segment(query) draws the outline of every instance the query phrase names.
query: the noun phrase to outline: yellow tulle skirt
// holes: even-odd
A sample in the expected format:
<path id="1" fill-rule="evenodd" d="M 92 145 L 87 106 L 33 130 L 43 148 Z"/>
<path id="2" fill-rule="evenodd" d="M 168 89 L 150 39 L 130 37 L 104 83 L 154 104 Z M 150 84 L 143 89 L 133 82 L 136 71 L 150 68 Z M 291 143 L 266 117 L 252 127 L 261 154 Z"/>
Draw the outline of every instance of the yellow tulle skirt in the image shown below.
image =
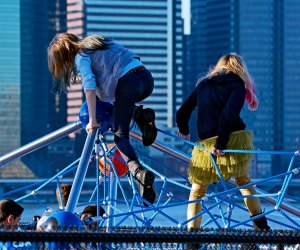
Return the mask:
<path id="1" fill-rule="evenodd" d="M 207 184 L 219 182 L 220 180 L 217 174 L 216 170 L 210 157 L 210 153 L 212 148 L 216 142 L 217 136 L 208 139 L 196 142 L 201 146 L 205 148 L 205 149 L 200 148 L 195 145 L 192 153 L 192 157 L 190 161 L 188 172 L 189 179 L 191 183 L 195 183 L 205 185 Z M 251 154 L 241 153 L 226 153 L 222 156 L 215 157 L 215 160 L 224 180 L 229 180 L 232 176 L 239 177 L 248 174 L 248 166 L 252 156 Z M 253 150 L 253 135 L 251 131 L 242 130 L 233 132 L 230 136 L 227 145 L 227 149 L 249 150 Z"/>

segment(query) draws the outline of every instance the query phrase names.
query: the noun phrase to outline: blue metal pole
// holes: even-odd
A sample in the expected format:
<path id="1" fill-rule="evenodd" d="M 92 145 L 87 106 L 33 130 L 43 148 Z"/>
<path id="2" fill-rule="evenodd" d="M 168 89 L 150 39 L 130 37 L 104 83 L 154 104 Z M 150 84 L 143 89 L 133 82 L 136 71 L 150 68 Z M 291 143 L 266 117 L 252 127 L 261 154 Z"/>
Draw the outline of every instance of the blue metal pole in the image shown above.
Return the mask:
<path id="1" fill-rule="evenodd" d="M 114 216 L 115 212 L 113 208 L 115 208 L 117 204 L 116 199 L 117 201 L 117 179 L 113 170 L 110 173 L 110 180 L 111 178 L 110 185 L 110 197 L 108 209 L 108 213 L 109 217 L 107 221 L 107 231 L 109 232 L 111 228 L 115 226 L 115 218 Z"/>
<path id="2" fill-rule="evenodd" d="M 77 170 L 75 175 L 70 194 L 65 210 L 73 213 L 76 207 L 82 187 L 83 183 L 87 170 L 94 145 L 98 130 L 99 129 L 93 129 L 87 136 L 85 143 Z"/>
<path id="3" fill-rule="evenodd" d="M 104 174 L 105 176 L 107 171 L 105 167 L 107 165 L 109 174 L 109 178 L 105 178 L 106 180 L 109 179 L 108 184 L 109 182 L 109 188 L 108 193 L 109 191 L 109 197 L 104 197 L 109 199 L 108 200 L 108 207 L 107 211 L 108 217 L 106 224 L 107 224 L 107 232 L 109 232 L 110 228 L 114 227 L 115 225 L 115 220 L 114 216 L 115 212 L 113 208 L 116 207 L 117 203 L 117 178 L 114 172 L 115 171 L 110 171 L 112 170 L 110 164 L 105 164 L 110 160 L 104 159 Z M 105 141 L 103 137 L 100 137 L 100 139 L 101 147 L 104 152 L 104 157 L 108 157 L 106 155 L 108 151 L 109 150 Z M 106 183 L 104 183 L 105 187 Z M 111 164 L 113 164 L 112 161 Z"/>
<path id="4" fill-rule="evenodd" d="M 0 166 L 4 165 L 18 158 L 26 155 L 53 142 L 62 138 L 73 132 L 78 131 L 76 130 L 82 129 L 81 123 L 80 121 L 76 121 L 65 126 L 64 127 L 44 136 L 36 140 L 21 147 L 1 156 L 0 159 Z"/>

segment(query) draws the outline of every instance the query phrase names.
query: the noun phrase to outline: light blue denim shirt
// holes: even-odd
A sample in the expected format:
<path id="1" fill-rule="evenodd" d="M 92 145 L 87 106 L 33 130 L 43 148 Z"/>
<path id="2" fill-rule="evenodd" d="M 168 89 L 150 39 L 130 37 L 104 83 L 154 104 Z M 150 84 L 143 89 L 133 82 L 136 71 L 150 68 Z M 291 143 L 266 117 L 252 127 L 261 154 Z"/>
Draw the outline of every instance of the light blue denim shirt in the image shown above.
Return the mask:
<path id="1" fill-rule="evenodd" d="M 83 53 L 79 53 L 81 54 L 77 54 L 75 58 L 76 67 L 78 72 L 78 74 L 81 78 L 82 82 L 82 86 L 85 92 L 88 90 L 96 90 L 96 81 L 94 73 L 92 71 L 91 65 L 91 61 L 90 57 L 87 54 Z"/>
<path id="2" fill-rule="evenodd" d="M 78 74 L 82 79 L 82 85 L 85 92 L 88 90 L 96 90 L 96 93 L 100 100 L 108 102 L 113 102 L 115 98 L 115 91 L 118 81 L 118 79 L 131 69 L 138 66 L 143 65 L 140 61 L 138 56 L 118 43 L 112 43 L 107 50 L 97 50 L 91 53 L 79 52 L 75 58 L 75 62 Z"/>

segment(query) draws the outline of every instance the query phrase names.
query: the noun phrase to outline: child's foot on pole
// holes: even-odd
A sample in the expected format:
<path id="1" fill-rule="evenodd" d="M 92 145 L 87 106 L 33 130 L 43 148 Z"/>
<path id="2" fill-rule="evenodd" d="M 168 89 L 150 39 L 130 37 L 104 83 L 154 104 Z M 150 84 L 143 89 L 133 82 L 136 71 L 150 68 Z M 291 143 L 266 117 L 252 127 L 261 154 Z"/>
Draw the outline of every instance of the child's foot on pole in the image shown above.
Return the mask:
<path id="1" fill-rule="evenodd" d="M 134 178 L 134 180 L 139 190 L 140 194 L 140 196 L 151 204 L 153 204 L 155 200 L 156 196 L 155 192 L 153 188 L 153 184 L 154 182 L 155 176 L 151 171 L 143 169 L 142 165 L 137 161 L 133 160 L 128 162 L 128 167 Z M 144 206 L 148 206 L 147 202 L 143 202 Z"/>

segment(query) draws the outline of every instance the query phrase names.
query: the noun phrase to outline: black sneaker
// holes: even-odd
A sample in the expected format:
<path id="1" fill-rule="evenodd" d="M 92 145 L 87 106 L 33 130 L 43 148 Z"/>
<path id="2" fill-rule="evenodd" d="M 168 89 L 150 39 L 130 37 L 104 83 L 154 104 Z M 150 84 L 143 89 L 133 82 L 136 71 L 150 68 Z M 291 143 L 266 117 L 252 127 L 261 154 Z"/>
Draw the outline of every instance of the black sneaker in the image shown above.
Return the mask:
<path id="1" fill-rule="evenodd" d="M 154 110 L 149 108 L 143 109 L 142 105 L 136 108 L 133 118 L 135 122 L 136 122 L 139 127 L 142 134 L 142 139 L 144 146 L 148 146 L 152 144 L 155 140 L 157 135 L 157 129 L 155 125 L 155 114 Z"/>

